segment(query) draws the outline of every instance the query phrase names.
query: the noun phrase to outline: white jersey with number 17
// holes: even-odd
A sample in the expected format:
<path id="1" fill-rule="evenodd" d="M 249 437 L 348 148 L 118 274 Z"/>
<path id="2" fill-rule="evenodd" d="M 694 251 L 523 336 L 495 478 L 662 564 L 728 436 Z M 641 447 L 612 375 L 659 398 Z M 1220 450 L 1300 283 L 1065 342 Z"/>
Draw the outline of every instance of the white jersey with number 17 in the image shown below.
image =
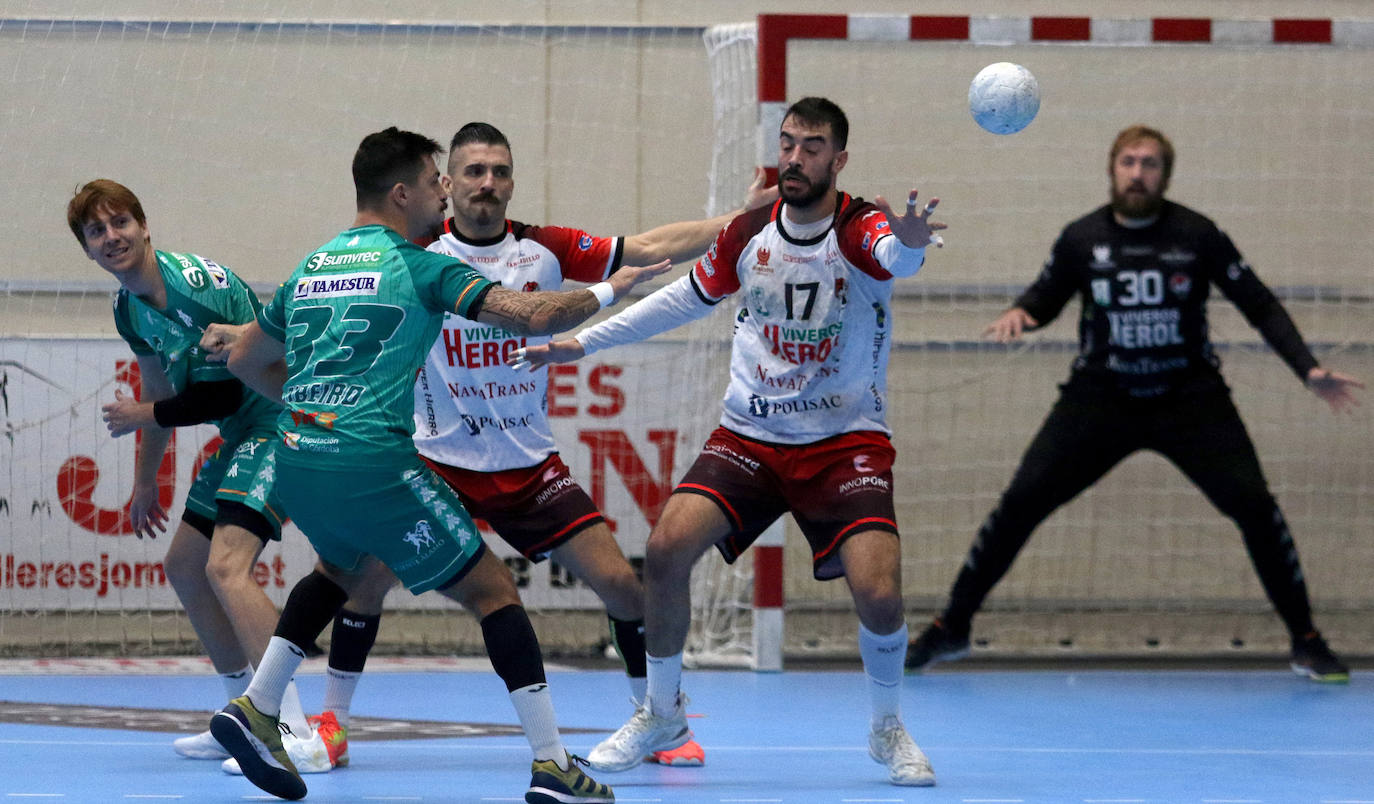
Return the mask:
<path id="1" fill-rule="evenodd" d="M 703 301 L 711 305 L 738 291 L 740 308 L 736 317 L 729 383 L 720 425 L 745 436 L 774 443 L 806 444 L 846 432 L 875 431 L 891 434 L 886 422 L 886 371 L 891 342 L 891 302 L 893 274 L 882 263 L 879 245 L 892 235 L 886 217 L 872 204 L 839 192 L 833 224 L 807 239 L 789 234 L 781 217 L 782 202 L 736 217 L 692 270 L 690 282 Z"/>

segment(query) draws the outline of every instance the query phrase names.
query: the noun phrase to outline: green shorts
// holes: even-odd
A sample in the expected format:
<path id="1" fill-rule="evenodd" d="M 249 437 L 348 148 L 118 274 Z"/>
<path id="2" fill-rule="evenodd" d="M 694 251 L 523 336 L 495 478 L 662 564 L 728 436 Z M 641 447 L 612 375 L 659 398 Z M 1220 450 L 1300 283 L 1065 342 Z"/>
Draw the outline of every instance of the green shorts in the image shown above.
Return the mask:
<path id="1" fill-rule="evenodd" d="M 276 491 L 273 438 L 249 436 L 236 443 L 224 442 L 200 467 L 185 500 L 185 509 L 212 521 L 217 520 L 218 502 L 225 501 L 236 502 L 262 514 L 274 533 L 273 540 L 279 540 L 284 518 L 283 508 Z"/>
<path id="2" fill-rule="evenodd" d="M 306 535 L 322 560 L 346 570 L 356 569 L 365 555 L 372 555 L 387 565 L 414 595 L 447 584 L 477 557 L 485 547 L 471 518 L 449 486 L 416 457 L 402 467 L 350 470 L 328 469 L 282 461 L 277 462 L 278 490 L 288 515 Z"/>

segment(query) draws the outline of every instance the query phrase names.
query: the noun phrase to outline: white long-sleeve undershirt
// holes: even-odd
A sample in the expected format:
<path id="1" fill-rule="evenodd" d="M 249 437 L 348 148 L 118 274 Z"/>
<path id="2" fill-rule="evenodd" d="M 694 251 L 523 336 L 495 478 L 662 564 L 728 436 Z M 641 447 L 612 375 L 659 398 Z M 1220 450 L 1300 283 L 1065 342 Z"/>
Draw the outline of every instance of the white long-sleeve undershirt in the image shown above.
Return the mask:
<path id="1" fill-rule="evenodd" d="M 579 332 L 575 337 L 587 355 L 606 348 L 640 341 L 703 317 L 715 308 L 705 303 L 691 286 L 689 276 L 685 275 L 663 287 L 614 316 Z"/>
<path id="2" fill-rule="evenodd" d="M 615 346 L 641 341 L 706 316 L 715 308 L 705 303 L 691 285 L 690 275 L 685 275 L 615 315 L 576 334 L 575 338 L 583 348 L 586 355 Z M 907 248 L 896 236 L 885 236 L 877 242 L 874 253 L 880 265 L 895 277 L 908 277 L 917 273 L 924 263 L 925 248 Z M 786 227 L 790 231 L 797 227 L 793 224 Z"/>

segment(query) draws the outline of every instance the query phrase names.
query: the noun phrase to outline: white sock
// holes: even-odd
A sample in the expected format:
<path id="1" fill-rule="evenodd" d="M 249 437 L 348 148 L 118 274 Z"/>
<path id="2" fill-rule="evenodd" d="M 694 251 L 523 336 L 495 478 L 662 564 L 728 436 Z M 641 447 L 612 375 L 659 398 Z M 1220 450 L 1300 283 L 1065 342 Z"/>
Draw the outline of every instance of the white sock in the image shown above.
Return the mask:
<path id="1" fill-rule="evenodd" d="M 286 688 L 291 682 L 292 676 L 305 657 L 304 651 L 289 641 L 277 636 L 273 636 L 245 693 L 260 713 L 275 717 L 280 713 L 282 701 Z"/>
<path id="2" fill-rule="evenodd" d="M 293 677 L 288 683 L 283 693 L 280 708 L 279 720 L 287 725 L 296 737 L 304 737 L 309 736 L 312 730 L 303 711 L 303 709 L 294 679 Z"/>
<path id="3" fill-rule="evenodd" d="M 536 761 L 552 760 L 563 770 L 567 770 L 567 755 L 558 730 L 550 692 L 546 683 L 536 683 L 510 692 L 510 697 L 523 730 Z"/>
<path id="4" fill-rule="evenodd" d="M 647 677 L 627 677 L 632 697 L 637 704 L 645 702 L 647 693 Z"/>
<path id="5" fill-rule="evenodd" d="M 242 696 L 246 690 L 254 674 L 251 664 L 238 671 L 219 674 L 229 700 Z"/>
<path id="6" fill-rule="evenodd" d="M 349 725 L 351 702 L 362 673 L 338 670 L 332 667 L 327 667 L 327 677 L 322 711 L 333 712 L 340 725 L 346 729 Z"/>
<path id="7" fill-rule="evenodd" d="M 872 725 L 876 727 L 887 717 L 900 717 L 900 695 L 909 629 L 904 624 L 895 632 L 885 635 L 874 634 L 860 623 L 858 640 L 872 705 Z"/>
<path id="8" fill-rule="evenodd" d="M 659 716 L 668 716 L 675 712 L 678 706 L 682 667 L 682 652 L 664 657 L 656 657 L 646 653 L 647 669 L 646 695 L 652 713 Z"/>

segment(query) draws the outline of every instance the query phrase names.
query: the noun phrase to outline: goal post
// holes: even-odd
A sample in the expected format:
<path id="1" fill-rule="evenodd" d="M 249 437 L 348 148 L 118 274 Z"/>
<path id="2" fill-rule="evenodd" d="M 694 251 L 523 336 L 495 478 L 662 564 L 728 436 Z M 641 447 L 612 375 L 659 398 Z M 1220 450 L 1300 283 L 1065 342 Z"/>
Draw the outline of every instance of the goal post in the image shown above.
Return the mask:
<path id="1" fill-rule="evenodd" d="M 775 164 L 776 131 L 787 102 L 808 94 L 835 98 L 854 122 L 841 187 L 862 196 L 938 195 L 949 233 L 920 275 L 898 283 L 889 394 L 908 619 L 914 628 L 939 607 L 973 536 L 1052 401 L 1076 348 L 1070 309 L 1050 328 L 1011 348 L 985 343 L 978 333 L 1032 277 L 1061 226 L 1105 200 L 1106 147 L 1117 129 L 1141 121 L 1162 127 L 1180 149 L 1171 196 L 1217 219 L 1289 309 L 1324 365 L 1374 379 L 1371 270 L 1374 151 L 1367 146 L 1374 113 L 1374 20 L 1213 20 L 780 14 L 733 26 L 466 24 L 370 20 L 292 20 L 290 4 L 269 3 L 225 20 L 0 18 L 6 69 L 0 76 L 0 140 L 13 155 L 0 236 L 10 247 L 0 269 L 0 654 L 193 653 L 196 640 L 159 568 L 167 540 L 136 540 L 119 517 L 131 490 L 134 440 L 108 438 L 99 406 L 139 386 L 108 310 L 113 283 L 80 253 L 61 215 L 76 185 L 99 175 L 124 181 L 142 197 L 157 247 L 205 254 L 269 293 L 302 255 L 352 219 L 348 158 L 364 133 L 394 124 L 444 140 L 466 120 L 488 120 L 511 137 L 518 176 L 511 217 L 621 235 L 736 208 L 756 166 Z M 1273 654 L 1285 646 L 1234 531 L 1170 465 L 1145 454 L 1134 457 L 1041 527 L 976 624 L 983 656 Z M 1334 418 L 1286 371 L 1229 303 L 1217 299 L 1210 316 L 1224 371 L 1296 538 L 1321 628 L 1342 653 L 1374 656 L 1374 541 L 1372 400 L 1354 417 Z M 636 563 L 664 502 L 718 420 L 729 361 L 732 303 L 703 320 L 640 347 L 616 349 L 552 371 L 548 409 L 565 462 L 607 516 L 626 555 Z M 728 568 L 712 550 L 695 567 L 689 661 L 769 668 L 795 658 L 856 656 L 854 610 L 843 582 L 816 583 L 804 541 L 786 516 L 779 531 Z M 607 641 L 604 610 L 593 593 L 551 562 L 532 564 L 489 541 L 511 567 L 549 655 L 596 652 Z M 968 81 L 987 62 L 1024 62 L 1040 80 L 1044 102 L 1038 119 L 1014 137 L 979 131 L 964 108 Z M 443 605 L 397 592 L 389 598 L 378 652 L 481 652 L 481 630 Z M 314 556 L 295 529 L 265 552 L 255 575 L 278 604 Z M 176 506 L 214 433 L 199 427 L 177 433 L 172 485 Z M 147 103 L 90 102 L 134 94 Z"/>
<path id="2" fill-rule="evenodd" d="M 1107 149 L 1117 130 L 1138 122 L 1162 128 L 1179 150 L 1170 196 L 1217 220 L 1288 309 L 1323 364 L 1365 378 L 1373 376 L 1371 234 L 1363 220 L 1374 196 L 1367 181 L 1374 159 L 1366 145 L 1374 100 L 1374 20 L 939 16 L 763 14 L 749 37 L 746 25 L 708 29 L 705 39 L 716 87 L 717 154 L 712 163 L 736 170 L 736 185 L 754 166 L 741 160 L 751 131 L 759 164 L 775 171 L 778 127 L 788 104 L 805 95 L 830 96 L 851 117 L 850 156 L 839 186 L 857 195 L 898 197 L 912 187 L 943 200 L 936 217 L 950 222 L 946 243 L 916 278 L 898 283 L 889 416 L 898 452 L 896 490 L 903 545 L 904 589 L 913 633 L 940 608 L 982 518 L 991 509 L 1064 378 L 1076 348 L 1074 302 L 1049 329 L 1008 348 L 983 342 L 979 331 L 1032 279 L 1061 226 L 1106 201 Z M 1287 652 L 1286 638 L 1255 578 L 1236 532 L 1170 464 L 1149 454 L 1132 457 L 1042 525 L 975 625 L 975 654 L 992 656 L 1239 656 Z M 1293 529 L 1319 624 L 1336 647 L 1355 655 L 1374 653 L 1373 596 L 1364 576 L 1374 557 L 1365 535 L 1371 523 L 1371 416 L 1334 417 L 1294 377 L 1225 299 L 1214 293 L 1209 313 L 1225 376 L 1257 445 L 1268 479 Z M 789 657 L 854 655 L 853 616 L 844 584 L 812 581 L 804 541 L 790 522 L 781 576 L 786 618 L 783 652 Z M 995 61 L 1020 62 L 1038 77 L 1043 99 L 1040 115 L 1024 132 L 1000 138 L 977 129 L 966 108 L 967 83 L 982 66 Z M 751 651 L 748 624 L 760 622 L 744 579 L 735 578 L 734 616 L 741 626 L 726 652 Z M 730 186 L 731 179 L 712 174 L 712 186 Z"/>
<path id="3" fill-rule="evenodd" d="M 199 253 L 237 272 L 266 298 L 302 256 L 354 219 L 349 161 L 363 135 L 393 125 L 423 133 L 445 145 L 461 124 L 477 119 L 497 125 L 511 141 L 517 186 L 509 217 L 530 223 L 574 226 L 595 235 L 629 235 L 674 221 L 703 218 L 711 149 L 710 96 L 698 25 L 472 23 L 414 20 L 384 18 L 330 20 L 320 7 L 307 19 L 288 2 L 189 9 L 150 3 L 149 18 L 1 17 L 0 138 L 11 156 L 0 235 L 9 245 L 0 272 L 0 655 L 197 653 L 196 640 L 161 567 L 170 536 L 138 540 L 124 517 L 132 485 L 134 438 L 111 439 L 99 415 L 117 391 L 138 393 L 133 356 L 115 332 L 109 302 L 116 283 L 82 254 L 63 216 L 76 187 L 98 176 L 119 180 L 140 196 L 156 248 Z M 680 400 L 718 387 L 711 349 L 685 354 L 681 333 L 660 343 L 623 349 L 551 370 L 548 410 L 563 459 L 603 512 L 628 559 L 637 563 L 661 505 L 719 415 L 710 402 L 685 406 Z M 549 656 L 593 654 L 609 639 L 604 607 L 591 589 L 553 561 L 529 562 L 488 533 L 488 545 L 510 566 Z M 396 591 L 390 596 L 377 652 L 482 652 L 481 628 L 442 599 Z M 254 576 L 278 605 L 315 559 L 303 535 L 291 525 L 282 541 L 266 547 Z M 178 430 L 166 485 L 173 523 L 212 428 Z M 559 16 L 595 20 L 566 3 Z"/>

